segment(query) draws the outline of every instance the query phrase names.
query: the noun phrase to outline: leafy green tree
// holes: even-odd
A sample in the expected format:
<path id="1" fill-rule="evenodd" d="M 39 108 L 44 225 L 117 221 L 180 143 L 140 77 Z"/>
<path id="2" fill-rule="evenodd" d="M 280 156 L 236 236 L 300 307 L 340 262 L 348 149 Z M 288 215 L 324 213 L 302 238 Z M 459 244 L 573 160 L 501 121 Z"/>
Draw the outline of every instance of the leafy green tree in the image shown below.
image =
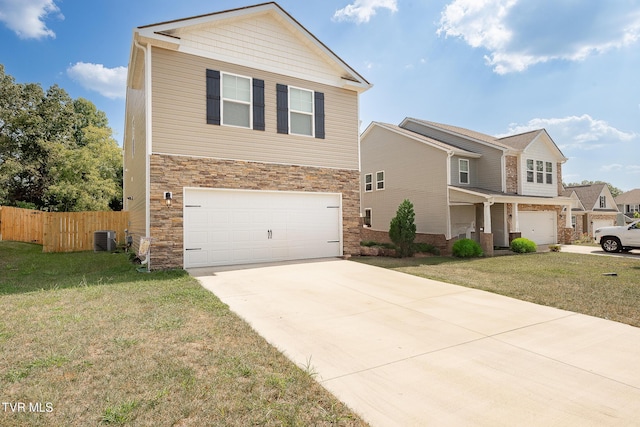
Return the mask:
<path id="1" fill-rule="evenodd" d="M 55 85 L 44 91 L 39 84 L 17 84 L 13 78 L 5 73 L 4 68 L 0 63 L 0 204 L 30 207 L 47 210 L 67 211 L 121 209 L 122 183 L 122 158 L 120 149 L 114 139 L 105 114 L 97 109 L 90 101 L 81 98 L 74 100 L 61 88 Z"/>
<path id="2" fill-rule="evenodd" d="M 413 205 L 409 200 L 405 199 L 399 206 L 395 217 L 390 221 L 389 237 L 396 246 L 397 254 L 400 257 L 413 256 L 413 245 L 416 235 L 415 214 Z"/>

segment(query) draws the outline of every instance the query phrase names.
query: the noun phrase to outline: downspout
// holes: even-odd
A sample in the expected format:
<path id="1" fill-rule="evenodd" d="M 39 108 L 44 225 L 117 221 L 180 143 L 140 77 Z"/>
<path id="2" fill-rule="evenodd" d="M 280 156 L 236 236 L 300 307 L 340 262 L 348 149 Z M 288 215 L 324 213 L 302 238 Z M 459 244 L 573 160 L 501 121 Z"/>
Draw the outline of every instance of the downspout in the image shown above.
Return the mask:
<path id="1" fill-rule="evenodd" d="M 152 135 L 151 120 L 151 63 L 150 50 L 147 49 L 148 46 L 141 45 L 136 39 L 134 34 L 134 45 L 144 52 L 144 62 L 145 66 L 144 73 L 145 109 L 145 185 L 146 189 L 145 200 L 145 235 L 151 238 L 150 231 L 150 188 L 151 184 L 150 173 L 151 139 Z M 150 262 L 146 267 L 150 270 Z"/>
<path id="2" fill-rule="evenodd" d="M 450 240 L 452 237 L 451 221 L 450 202 L 450 196 L 449 187 L 451 184 L 451 159 L 454 155 L 453 151 L 447 151 L 447 165 L 446 169 L 447 177 L 446 203 L 446 234 L 445 236 L 446 240 Z"/>

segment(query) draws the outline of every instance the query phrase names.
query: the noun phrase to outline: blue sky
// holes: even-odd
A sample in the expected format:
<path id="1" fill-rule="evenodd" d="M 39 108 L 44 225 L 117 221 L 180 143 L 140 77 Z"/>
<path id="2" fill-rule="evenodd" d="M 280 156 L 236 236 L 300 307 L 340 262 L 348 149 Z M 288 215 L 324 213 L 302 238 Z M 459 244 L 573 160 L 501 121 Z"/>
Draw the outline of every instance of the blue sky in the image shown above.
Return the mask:
<path id="1" fill-rule="evenodd" d="M 281 6 L 375 86 L 361 97 L 362 131 L 372 120 L 397 124 L 406 116 L 454 125 L 497 136 L 545 128 L 569 160 L 563 167 L 564 181 L 604 180 L 625 191 L 640 188 L 640 0 L 375 0 L 279 0 Z M 74 97 L 85 97 L 106 113 L 119 143 L 123 135 L 125 79 L 133 27 L 255 4 L 261 1 L 207 0 L 91 0 L 0 0 L 0 62 L 19 83 L 39 82 L 45 89 L 56 83 Z"/>

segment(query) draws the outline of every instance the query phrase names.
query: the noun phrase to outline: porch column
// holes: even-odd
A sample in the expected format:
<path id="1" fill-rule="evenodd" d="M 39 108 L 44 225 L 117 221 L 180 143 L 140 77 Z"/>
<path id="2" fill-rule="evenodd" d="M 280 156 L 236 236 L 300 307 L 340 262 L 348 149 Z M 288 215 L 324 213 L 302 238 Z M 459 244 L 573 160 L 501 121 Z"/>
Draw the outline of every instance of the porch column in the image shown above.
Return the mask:
<path id="1" fill-rule="evenodd" d="M 488 234 L 492 233 L 491 224 L 491 214 L 490 210 L 492 203 L 490 202 L 483 202 L 484 206 L 484 233 Z"/>
<path id="2" fill-rule="evenodd" d="M 565 227 L 568 228 L 572 228 L 572 209 L 571 211 L 572 206 L 569 204 L 570 205 L 565 205 L 564 209 L 565 211 L 565 218 L 566 216 Z"/>
<path id="3" fill-rule="evenodd" d="M 518 203 L 513 203 L 513 225 L 514 229 L 513 232 L 520 232 L 519 225 L 519 218 Z"/>

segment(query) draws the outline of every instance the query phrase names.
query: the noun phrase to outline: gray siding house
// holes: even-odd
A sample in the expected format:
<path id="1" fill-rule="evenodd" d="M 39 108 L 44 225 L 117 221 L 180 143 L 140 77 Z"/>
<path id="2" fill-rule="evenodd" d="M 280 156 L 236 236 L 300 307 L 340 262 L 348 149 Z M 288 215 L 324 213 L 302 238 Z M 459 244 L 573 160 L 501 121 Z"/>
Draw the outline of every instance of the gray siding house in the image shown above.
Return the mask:
<path id="1" fill-rule="evenodd" d="M 544 129 L 511 136 L 498 138 L 462 128 L 407 117 L 398 125 L 375 122 L 371 123 L 361 136 L 361 201 L 365 227 L 386 232 L 399 204 L 407 198 L 415 205 L 417 233 L 434 236 L 435 241 L 450 241 L 463 237 L 473 238 L 481 243 L 486 252 L 492 253 L 494 247 L 507 247 L 512 239 L 519 236 L 526 237 L 539 244 L 570 243 L 573 233 L 571 221 L 572 198 L 563 196 L 561 165 L 567 160 Z"/>

